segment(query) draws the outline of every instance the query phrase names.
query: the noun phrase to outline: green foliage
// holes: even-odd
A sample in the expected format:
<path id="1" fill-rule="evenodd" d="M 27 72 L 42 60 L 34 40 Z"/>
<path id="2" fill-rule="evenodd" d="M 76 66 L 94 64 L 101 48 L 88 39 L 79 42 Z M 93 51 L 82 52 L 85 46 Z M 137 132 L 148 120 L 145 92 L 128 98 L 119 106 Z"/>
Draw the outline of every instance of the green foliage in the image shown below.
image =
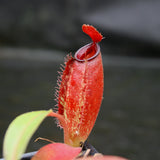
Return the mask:
<path id="1" fill-rule="evenodd" d="M 52 112 L 52 110 L 47 110 L 49 111 L 43 110 L 39 111 L 35 111 L 26 113 L 21 115 L 14 119 L 10 125 L 9 126 L 6 132 L 4 141 L 3 146 L 3 155 L 5 160 L 16 160 L 20 159 L 21 155 L 24 153 L 26 148 L 28 144 L 30 139 L 41 123 L 47 116 L 48 114 Z"/>

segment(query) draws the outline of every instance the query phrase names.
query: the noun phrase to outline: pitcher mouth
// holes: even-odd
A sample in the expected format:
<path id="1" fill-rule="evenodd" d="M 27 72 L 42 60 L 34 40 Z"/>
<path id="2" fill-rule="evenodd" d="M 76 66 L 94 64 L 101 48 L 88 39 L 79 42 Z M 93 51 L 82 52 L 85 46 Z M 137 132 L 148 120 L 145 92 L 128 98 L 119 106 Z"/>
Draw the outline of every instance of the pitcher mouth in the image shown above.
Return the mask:
<path id="1" fill-rule="evenodd" d="M 75 57 L 76 60 L 81 62 L 88 61 L 92 60 L 93 59 L 98 56 L 98 55 L 100 52 L 100 45 L 99 47 L 98 43 L 92 43 L 94 42 L 90 43 L 82 47 L 76 52 L 74 57 Z"/>

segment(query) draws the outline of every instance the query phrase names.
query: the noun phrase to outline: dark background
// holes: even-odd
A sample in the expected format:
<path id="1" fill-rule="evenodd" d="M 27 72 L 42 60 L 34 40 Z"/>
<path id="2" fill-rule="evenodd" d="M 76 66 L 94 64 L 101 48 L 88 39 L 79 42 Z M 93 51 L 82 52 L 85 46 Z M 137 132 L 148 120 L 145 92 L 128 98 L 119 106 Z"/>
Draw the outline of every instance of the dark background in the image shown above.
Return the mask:
<path id="1" fill-rule="evenodd" d="M 71 52 L 73 53 L 85 44 L 90 42 L 90 39 L 82 32 L 81 27 L 84 23 L 93 25 L 102 33 L 105 38 L 100 44 L 103 57 L 105 81 L 104 93 L 104 97 L 100 112 L 95 126 L 89 138 L 89 142 L 100 152 L 107 154 L 111 154 L 123 156 L 130 159 L 139 159 L 143 160 L 150 159 L 160 159 L 160 153 L 158 150 L 160 143 L 159 137 L 160 133 L 159 117 L 160 111 L 160 59 L 159 61 L 160 53 L 160 0 L 127 0 L 75 0 L 53 0 L 27 0 L 16 0 L 12 1 L 8 0 L 0 0 L 0 125 L 1 129 L 0 134 L 0 148 L 2 151 L 2 143 L 5 132 L 10 122 L 18 115 L 28 111 L 54 108 L 55 103 L 54 98 L 55 87 L 59 69 L 65 55 Z M 61 130 L 57 128 L 53 119 L 47 118 L 31 140 L 26 152 L 37 150 L 46 143 L 41 141 L 34 144 L 33 140 L 39 136 L 59 142 L 63 142 L 63 135 Z"/>
<path id="2" fill-rule="evenodd" d="M 103 48 L 108 47 L 112 50 L 106 54 L 119 55 L 153 57 L 159 57 L 160 45 L 160 31 L 159 8 L 160 4 L 159 0 L 138 0 L 134 1 L 130 0 L 111 0 L 113 1 L 105 0 L 76 0 L 78 1 L 70 0 L 53 0 L 28 0 L 30 1 L 22 0 L 17 0 L 13 1 L 7 0 L 0 0 L 0 46 L 7 46 L 22 47 L 55 49 L 55 48 L 66 51 L 70 49 L 72 51 L 81 45 L 84 41 L 86 37 L 81 35 L 81 26 L 83 23 L 92 24 L 96 26 L 102 32 L 106 39 L 103 42 Z"/>

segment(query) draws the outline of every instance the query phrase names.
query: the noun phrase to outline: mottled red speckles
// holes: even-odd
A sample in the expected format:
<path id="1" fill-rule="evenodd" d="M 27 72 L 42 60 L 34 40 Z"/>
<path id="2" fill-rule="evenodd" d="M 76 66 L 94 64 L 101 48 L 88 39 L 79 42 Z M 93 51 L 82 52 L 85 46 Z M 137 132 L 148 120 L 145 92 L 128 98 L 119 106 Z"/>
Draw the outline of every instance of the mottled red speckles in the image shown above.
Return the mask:
<path id="1" fill-rule="evenodd" d="M 76 52 L 74 58 L 70 56 L 67 59 L 65 63 L 65 67 L 61 76 L 61 81 L 59 84 L 59 88 L 57 100 L 58 100 L 58 111 L 57 113 L 63 116 L 64 120 L 59 120 L 60 122 L 59 124 L 63 127 L 64 131 L 64 142 L 72 146 L 79 146 L 81 142 L 83 143 L 88 137 L 94 125 L 101 105 L 103 93 L 103 68 L 100 46 L 96 43 L 102 41 L 102 35 L 92 26 L 86 25 L 82 26 L 83 31 L 87 34 L 92 38 L 93 42 L 82 47 Z"/>

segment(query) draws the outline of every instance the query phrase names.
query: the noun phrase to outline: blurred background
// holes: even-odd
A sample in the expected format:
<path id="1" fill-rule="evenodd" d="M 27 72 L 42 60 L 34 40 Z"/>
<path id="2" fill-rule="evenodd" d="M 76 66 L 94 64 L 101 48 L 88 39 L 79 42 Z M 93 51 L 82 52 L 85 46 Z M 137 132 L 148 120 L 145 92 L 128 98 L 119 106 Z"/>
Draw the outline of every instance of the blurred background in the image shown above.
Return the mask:
<path id="1" fill-rule="evenodd" d="M 38 0 L 16 0 L 12 1 L 8 0 L 0 0 L 0 150 L 2 151 L 3 138 L 6 130 L 11 121 L 18 115 L 28 111 L 54 108 L 55 104 L 54 97 L 55 88 L 59 69 L 64 60 L 65 55 L 71 52 L 74 54 L 81 47 L 91 41 L 82 31 L 81 27 L 84 23 L 93 25 L 102 33 L 105 38 L 100 44 L 103 58 L 105 80 L 104 97 L 100 112 L 95 126 L 88 140 L 98 151 L 104 154 L 112 154 L 122 156 L 131 159 L 141 160 L 152 159 L 160 159 L 160 154 L 159 150 L 160 142 L 159 136 L 160 132 L 160 52 L 160 1 L 158 0 L 96 0 Z M 59 142 L 63 142 L 63 131 L 56 127 L 55 121 L 51 118 L 47 118 L 42 124 L 33 137 L 28 147 L 26 152 L 35 151 L 47 143 L 42 141 L 37 142 L 33 142 L 35 138 L 40 137 L 47 138 Z M 3 152 L 0 152 L 1 157 Z"/>

